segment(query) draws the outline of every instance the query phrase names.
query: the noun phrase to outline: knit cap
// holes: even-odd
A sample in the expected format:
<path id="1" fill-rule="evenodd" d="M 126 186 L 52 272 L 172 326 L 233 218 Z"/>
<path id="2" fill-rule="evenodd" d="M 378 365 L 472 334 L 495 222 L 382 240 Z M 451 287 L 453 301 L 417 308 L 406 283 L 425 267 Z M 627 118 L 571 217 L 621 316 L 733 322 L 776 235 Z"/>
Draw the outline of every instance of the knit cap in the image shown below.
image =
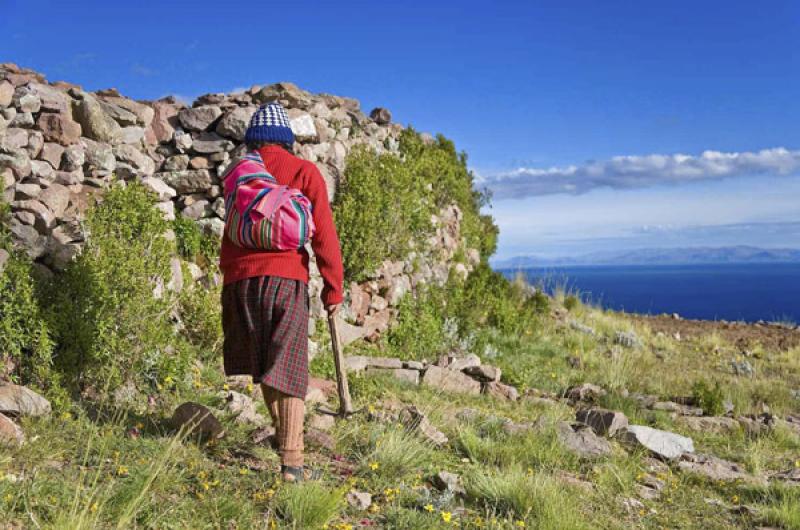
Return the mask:
<path id="1" fill-rule="evenodd" d="M 294 143 L 294 135 L 291 128 L 289 118 L 286 111 L 280 103 L 276 102 L 270 102 L 259 107 L 251 118 L 248 129 L 245 134 L 245 140 L 247 143 L 254 142 L 265 142 L 282 144 L 290 146 Z"/>

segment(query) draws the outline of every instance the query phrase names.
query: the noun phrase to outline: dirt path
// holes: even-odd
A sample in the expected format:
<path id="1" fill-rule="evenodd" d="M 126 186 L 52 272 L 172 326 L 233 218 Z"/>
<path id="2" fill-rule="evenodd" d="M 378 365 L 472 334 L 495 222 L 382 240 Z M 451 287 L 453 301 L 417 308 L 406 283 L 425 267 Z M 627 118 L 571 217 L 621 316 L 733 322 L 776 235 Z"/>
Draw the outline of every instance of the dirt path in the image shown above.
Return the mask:
<path id="1" fill-rule="evenodd" d="M 784 351 L 800 345 L 800 329 L 778 324 L 753 324 L 737 322 L 727 322 L 700 320 L 677 319 L 666 315 L 649 316 L 645 315 L 631 315 L 635 320 L 647 324 L 655 333 L 660 331 L 672 336 L 677 332 L 683 338 L 695 338 L 715 332 L 719 334 L 726 340 L 744 350 L 759 344 L 766 349 Z"/>

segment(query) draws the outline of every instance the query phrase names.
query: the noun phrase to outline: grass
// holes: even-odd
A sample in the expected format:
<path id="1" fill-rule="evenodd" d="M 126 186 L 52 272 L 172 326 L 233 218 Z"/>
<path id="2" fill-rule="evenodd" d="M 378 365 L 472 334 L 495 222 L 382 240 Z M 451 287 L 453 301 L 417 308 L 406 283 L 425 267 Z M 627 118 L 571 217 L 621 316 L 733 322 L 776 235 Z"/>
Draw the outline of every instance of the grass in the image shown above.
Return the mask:
<path id="1" fill-rule="evenodd" d="M 163 389 L 154 403 L 134 402 L 129 411 L 77 401 L 58 407 L 50 417 L 23 419 L 28 442 L 20 449 L 0 448 L 0 520 L 23 528 L 314 528 L 347 529 L 365 522 L 377 528 L 646 528 L 748 528 L 759 524 L 798 529 L 798 490 L 773 484 L 767 487 L 718 483 L 682 474 L 675 468 L 652 472 L 648 456 L 612 441 L 613 455 L 587 462 L 567 452 L 557 440 L 556 424 L 573 419 L 574 410 L 562 404 L 551 406 L 448 393 L 398 382 L 388 377 L 352 375 L 350 382 L 356 409 L 391 402 L 417 406 L 450 440 L 438 448 L 398 423 L 374 423 L 361 414 L 337 423 L 331 432 L 335 448 L 309 452 L 309 462 L 323 470 L 323 481 L 291 487 L 277 481 L 277 456 L 267 447 L 253 446 L 249 438 L 251 428 L 226 415 L 220 393 L 226 385 L 213 354 L 196 364 L 179 384 Z M 631 421 L 692 436 L 698 451 L 740 463 L 750 472 L 766 474 L 791 468 L 800 453 L 800 435 L 782 424 L 767 434 L 753 438 L 742 431 L 725 434 L 689 431 L 668 413 L 641 409 L 632 393 L 654 394 L 661 398 L 695 395 L 709 411 L 717 411 L 721 400 L 730 399 L 739 413 L 759 412 L 764 405 L 780 414 L 797 413 L 800 404 L 789 393 L 800 386 L 798 351 L 768 351 L 751 361 L 758 370 L 752 379 L 733 375 L 722 363 L 734 349 L 722 336 L 679 341 L 656 334 L 639 322 L 577 302 L 568 315 L 595 330 L 595 335 L 584 334 L 556 317 L 546 317 L 515 335 L 491 328 L 473 329 L 472 344 L 487 362 L 501 366 L 505 383 L 559 393 L 576 382 L 601 383 L 609 392 L 599 405 L 625 412 Z M 202 442 L 173 431 L 166 422 L 176 404 L 188 399 L 210 406 L 225 424 L 227 436 L 220 441 Z M 461 475 L 467 493 L 464 497 L 436 490 L 429 478 L 442 469 Z M 344 499 L 350 489 L 371 492 L 374 506 L 365 512 L 349 506 Z M 391 345 L 380 342 L 348 346 L 349 354 L 392 355 Z M 639 489 L 648 476 L 657 476 L 665 485 L 658 499 L 639 498 Z M 612 343 L 616 330 L 634 331 L 644 344 L 642 348 L 624 348 Z M 311 367 L 317 374 L 332 375 L 328 343 L 319 336 L 322 351 Z M 197 342 L 213 352 L 218 331 L 198 328 Z M 505 419 L 536 425 L 530 432 L 509 434 L 502 428 Z M 735 506 L 754 506 L 756 515 L 738 513 Z M 478 411 L 471 420 L 458 414 L 467 407 Z M 572 355 L 582 359 L 579 367 L 567 361 Z"/>

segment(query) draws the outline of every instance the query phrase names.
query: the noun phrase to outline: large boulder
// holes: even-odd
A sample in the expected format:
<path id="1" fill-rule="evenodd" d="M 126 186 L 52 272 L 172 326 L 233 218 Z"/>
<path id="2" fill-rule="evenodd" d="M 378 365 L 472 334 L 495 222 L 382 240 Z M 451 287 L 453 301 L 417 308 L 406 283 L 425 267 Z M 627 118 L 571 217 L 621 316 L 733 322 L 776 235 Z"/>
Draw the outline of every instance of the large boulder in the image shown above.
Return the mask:
<path id="1" fill-rule="evenodd" d="M 224 436 L 224 429 L 222 425 L 219 421 L 208 408 L 200 404 L 192 402 L 186 402 L 176 408 L 171 419 L 171 423 L 175 429 L 179 429 L 206 437 L 211 438 L 220 438 Z"/>
<path id="2" fill-rule="evenodd" d="M 426 369 L 421 381 L 425 385 L 439 390 L 471 394 L 479 394 L 481 391 L 481 383 L 459 371 L 449 369 L 431 365 Z"/>
<path id="3" fill-rule="evenodd" d="M 647 426 L 635 425 L 629 425 L 621 434 L 622 439 L 632 445 L 644 448 L 648 450 L 656 456 L 664 459 L 671 460 L 678 458 L 685 453 L 694 453 L 693 439 L 671 432 L 655 429 Z"/>
<path id="4" fill-rule="evenodd" d="M 557 435 L 559 440 L 566 449 L 582 458 L 595 458 L 611 454 L 612 450 L 608 441 L 596 435 L 589 426 L 580 423 L 572 424 L 565 422 L 560 422 L 557 426 Z"/>
<path id="5" fill-rule="evenodd" d="M 162 143 L 172 140 L 175 131 L 175 127 L 179 124 L 177 115 L 179 110 L 178 106 L 167 101 L 161 100 L 151 103 L 154 113 L 150 127 L 156 141 Z"/>
<path id="6" fill-rule="evenodd" d="M 99 102 L 92 95 L 84 95 L 83 99 L 73 102 L 73 116 L 78 123 L 80 123 L 84 136 L 97 141 L 114 144 L 120 142 L 122 137 L 122 133 L 120 125 L 110 116 L 105 111 Z"/>
<path id="7" fill-rule="evenodd" d="M 8 417 L 1 413 L 0 414 L 0 445 L 20 446 L 24 444 L 25 438 L 24 433 L 21 428 Z"/>
<path id="8" fill-rule="evenodd" d="M 51 413 L 51 406 L 48 400 L 35 392 L 25 387 L 9 383 L 0 384 L 0 413 L 13 417 L 24 416 L 41 416 Z"/>
<path id="9" fill-rule="evenodd" d="M 222 115 L 222 111 L 219 107 L 211 105 L 204 105 L 198 107 L 182 109 L 178 114 L 178 118 L 182 126 L 186 129 L 192 131 L 205 131 L 215 121 Z"/>
<path id="10" fill-rule="evenodd" d="M 767 480 L 763 477 L 753 475 L 749 474 L 743 466 L 711 455 L 705 455 L 683 454 L 677 467 L 682 471 L 690 474 L 699 475 L 714 481 L 744 483 L 759 486 L 767 486 Z"/>
<path id="11" fill-rule="evenodd" d="M 183 171 L 174 171 L 157 173 L 153 176 L 158 179 L 162 180 L 180 194 L 203 193 L 207 192 L 212 185 L 211 176 L 208 170 L 187 170 Z"/>
<path id="12" fill-rule="evenodd" d="M 220 135 L 234 140 L 238 142 L 244 141 L 244 136 L 250 120 L 257 107 L 252 106 L 246 107 L 238 107 L 226 113 L 218 123 L 215 130 Z"/>
<path id="13" fill-rule="evenodd" d="M 583 423 L 591 427 L 596 434 L 603 436 L 613 436 L 624 429 L 628 426 L 628 419 L 623 413 L 600 408 L 593 408 L 589 409 L 579 410 L 576 414 L 576 421 Z"/>
<path id="14" fill-rule="evenodd" d="M 60 113 L 44 112 L 39 115 L 37 122 L 37 128 L 42 131 L 45 140 L 51 142 L 63 145 L 70 145 L 78 142 L 82 133 L 82 129 L 80 124 L 74 121 L 65 113 Z"/>

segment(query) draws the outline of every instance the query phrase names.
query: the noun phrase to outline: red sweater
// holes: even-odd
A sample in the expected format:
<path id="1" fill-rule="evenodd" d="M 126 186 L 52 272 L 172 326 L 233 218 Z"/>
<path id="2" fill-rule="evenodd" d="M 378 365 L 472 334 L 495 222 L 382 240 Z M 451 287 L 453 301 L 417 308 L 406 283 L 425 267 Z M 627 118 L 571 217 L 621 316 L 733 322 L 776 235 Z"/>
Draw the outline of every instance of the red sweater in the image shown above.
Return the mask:
<path id="1" fill-rule="evenodd" d="M 333 221 L 325 180 L 313 163 L 297 158 L 279 146 L 266 146 L 259 150 L 267 170 L 281 184 L 298 189 L 311 200 L 313 218 L 316 230 L 311 243 L 324 284 L 321 301 L 326 304 L 337 304 L 343 301 L 343 269 L 340 245 Z M 289 251 L 275 251 L 244 249 L 233 244 L 227 236 L 223 236 L 220 260 L 220 267 L 224 275 L 224 284 L 255 276 L 273 276 L 309 282 L 309 255 L 305 249 Z"/>

